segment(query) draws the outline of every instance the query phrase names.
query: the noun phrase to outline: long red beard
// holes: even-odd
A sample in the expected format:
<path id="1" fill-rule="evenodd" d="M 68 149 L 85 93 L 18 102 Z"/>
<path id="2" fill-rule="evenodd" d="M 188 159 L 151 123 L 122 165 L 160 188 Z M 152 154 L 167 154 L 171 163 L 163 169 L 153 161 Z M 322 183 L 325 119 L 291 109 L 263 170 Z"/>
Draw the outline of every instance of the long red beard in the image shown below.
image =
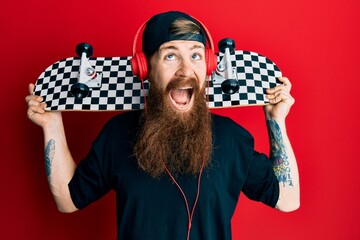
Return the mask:
<path id="1" fill-rule="evenodd" d="M 204 86 L 200 89 L 195 79 L 175 79 L 168 84 L 165 92 L 161 91 L 156 85 L 156 83 L 152 83 L 147 101 L 148 103 L 148 111 L 142 115 L 142 128 L 139 133 L 137 141 L 134 148 L 134 153 L 137 159 L 139 167 L 154 177 L 159 176 L 165 172 L 164 163 L 173 174 L 196 174 L 200 172 L 202 165 L 206 166 L 211 158 L 212 144 L 211 117 L 204 96 L 205 90 Z M 191 110 L 188 112 L 177 112 L 172 107 L 168 95 L 170 90 L 184 85 L 184 80 L 186 86 L 192 85 L 195 100 Z"/>

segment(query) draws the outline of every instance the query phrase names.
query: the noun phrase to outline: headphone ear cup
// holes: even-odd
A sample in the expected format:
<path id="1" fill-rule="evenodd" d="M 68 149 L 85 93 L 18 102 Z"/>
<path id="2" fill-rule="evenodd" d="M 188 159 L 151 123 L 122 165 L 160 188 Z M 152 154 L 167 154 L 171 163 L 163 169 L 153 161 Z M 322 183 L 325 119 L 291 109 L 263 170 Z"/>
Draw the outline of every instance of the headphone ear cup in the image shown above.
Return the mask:
<path id="1" fill-rule="evenodd" d="M 148 68 L 147 59 L 144 53 L 143 52 L 139 52 L 135 54 L 130 60 L 133 74 L 135 75 L 142 81 L 146 80 L 148 75 Z"/>
<path id="2" fill-rule="evenodd" d="M 207 72 L 206 75 L 209 76 L 211 75 L 214 70 L 216 70 L 217 66 L 217 62 L 218 56 L 211 50 L 213 49 L 206 49 L 205 52 L 205 56 Z"/>

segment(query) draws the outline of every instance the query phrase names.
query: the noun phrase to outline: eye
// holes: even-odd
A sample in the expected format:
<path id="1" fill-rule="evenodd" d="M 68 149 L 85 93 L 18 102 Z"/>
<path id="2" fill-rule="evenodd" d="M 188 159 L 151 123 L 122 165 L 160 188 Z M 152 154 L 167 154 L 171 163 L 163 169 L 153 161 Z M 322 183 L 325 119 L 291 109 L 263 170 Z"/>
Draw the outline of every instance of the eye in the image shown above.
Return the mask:
<path id="1" fill-rule="evenodd" d="M 201 55 L 198 53 L 193 53 L 191 57 L 193 60 L 200 60 L 201 59 Z"/>
<path id="2" fill-rule="evenodd" d="M 176 59 L 176 56 L 173 54 L 167 54 L 165 57 L 166 60 L 171 60 L 169 61 L 174 60 Z"/>

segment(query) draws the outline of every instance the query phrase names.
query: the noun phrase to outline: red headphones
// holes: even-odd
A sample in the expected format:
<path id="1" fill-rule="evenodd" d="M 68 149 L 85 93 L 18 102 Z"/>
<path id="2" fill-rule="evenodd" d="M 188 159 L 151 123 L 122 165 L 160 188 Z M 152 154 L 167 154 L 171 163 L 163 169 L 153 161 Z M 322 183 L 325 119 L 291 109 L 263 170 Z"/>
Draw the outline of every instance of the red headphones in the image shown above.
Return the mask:
<path id="1" fill-rule="evenodd" d="M 135 75 L 142 81 L 146 80 L 148 76 L 148 64 L 147 59 L 144 53 L 145 52 L 136 52 L 136 44 L 141 31 L 145 26 L 147 22 L 146 20 L 145 24 L 144 22 L 137 31 L 134 39 L 133 46 L 132 57 L 130 61 L 131 61 L 132 71 L 134 75 Z M 201 26 L 204 29 L 208 43 L 209 47 L 205 49 L 206 72 L 206 76 L 210 76 L 212 72 L 216 69 L 217 65 L 217 56 L 214 52 L 214 46 L 213 41 L 209 32 L 207 29 L 201 22 L 194 18 Z"/>

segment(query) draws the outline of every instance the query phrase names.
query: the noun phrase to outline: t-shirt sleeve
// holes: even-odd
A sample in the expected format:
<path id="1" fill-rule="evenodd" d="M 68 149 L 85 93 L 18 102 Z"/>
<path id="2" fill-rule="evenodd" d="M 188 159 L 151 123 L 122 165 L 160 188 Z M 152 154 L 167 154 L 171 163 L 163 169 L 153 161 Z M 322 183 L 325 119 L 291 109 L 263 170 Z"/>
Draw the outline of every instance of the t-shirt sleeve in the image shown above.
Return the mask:
<path id="1" fill-rule="evenodd" d="M 234 186 L 235 189 L 238 189 L 244 193 L 249 199 L 262 202 L 268 206 L 275 207 L 279 196 L 279 183 L 274 173 L 271 160 L 264 154 L 254 151 L 254 138 L 247 130 L 230 119 L 221 117 L 216 117 L 217 125 L 216 131 L 217 141 L 215 146 L 221 146 L 226 150 L 219 154 L 229 157 L 227 159 L 234 159 L 235 163 L 234 167 L 230 170 L 235 176 L 239 176 L 239 185 Z M 231 151 L 232 155 L 228 155 Z"/>
<path id="2" fill-rule="evenodd" d="M 262 202 L 268 206 L 275 207 L 278 200 L 279 194 L 279 184 L 273 170 L 272 164 L 266 155 L 254 151 L 253 155 L 247 174 L 246 180 L 243 187 L 242 191 L 249 199 Z"/>
<path id="3" fill-rule="evenodd" d="M 124 160 L 132 153 L 131 143 L 134 139 L 138 125 L 139 111 L 131 111 L 127 113 L 122 113 L 115 116 L 107 122 L 93 143 L 86 157 L 79 163 L 72 179 L 68 185 L 71 197 L 75 206 L 80 210 L 93 202 L 99 199 L 111 190 L 115 188 L 114 184 L 115 178 L 119 176 L 119 169 L 126 168 L 122 165 L 129 162 Z"/>
<path id="4" fill-rule="evenodd" d="M 116 140 L 117 139 L 117 122 L 115 118 L 114 120 L 108 122 L 103 128 L 93 143 L 86 157 L 80 161 L 76 169 L 73 177 L 68 185 L 71 197 L 74 204 L 79 210 L 87 206 L 93 202 L 99 199 L 112 189 L 111 180 L 112 179 L 111 164 L 112 144 L 117 144 Z"/>
<path id="5" fill-rule="evenodd" d="M 105 177 L 104 171 L 104 167 L 99 160 L 93 146 L 88 154 L 79 164 L 75 172 L 73 177 L 68 185 L 71 197 L 74 204 L 78 209 L 82 209 L 103 196 L 110 191 L 111 187 L 108 180 Z"/>

